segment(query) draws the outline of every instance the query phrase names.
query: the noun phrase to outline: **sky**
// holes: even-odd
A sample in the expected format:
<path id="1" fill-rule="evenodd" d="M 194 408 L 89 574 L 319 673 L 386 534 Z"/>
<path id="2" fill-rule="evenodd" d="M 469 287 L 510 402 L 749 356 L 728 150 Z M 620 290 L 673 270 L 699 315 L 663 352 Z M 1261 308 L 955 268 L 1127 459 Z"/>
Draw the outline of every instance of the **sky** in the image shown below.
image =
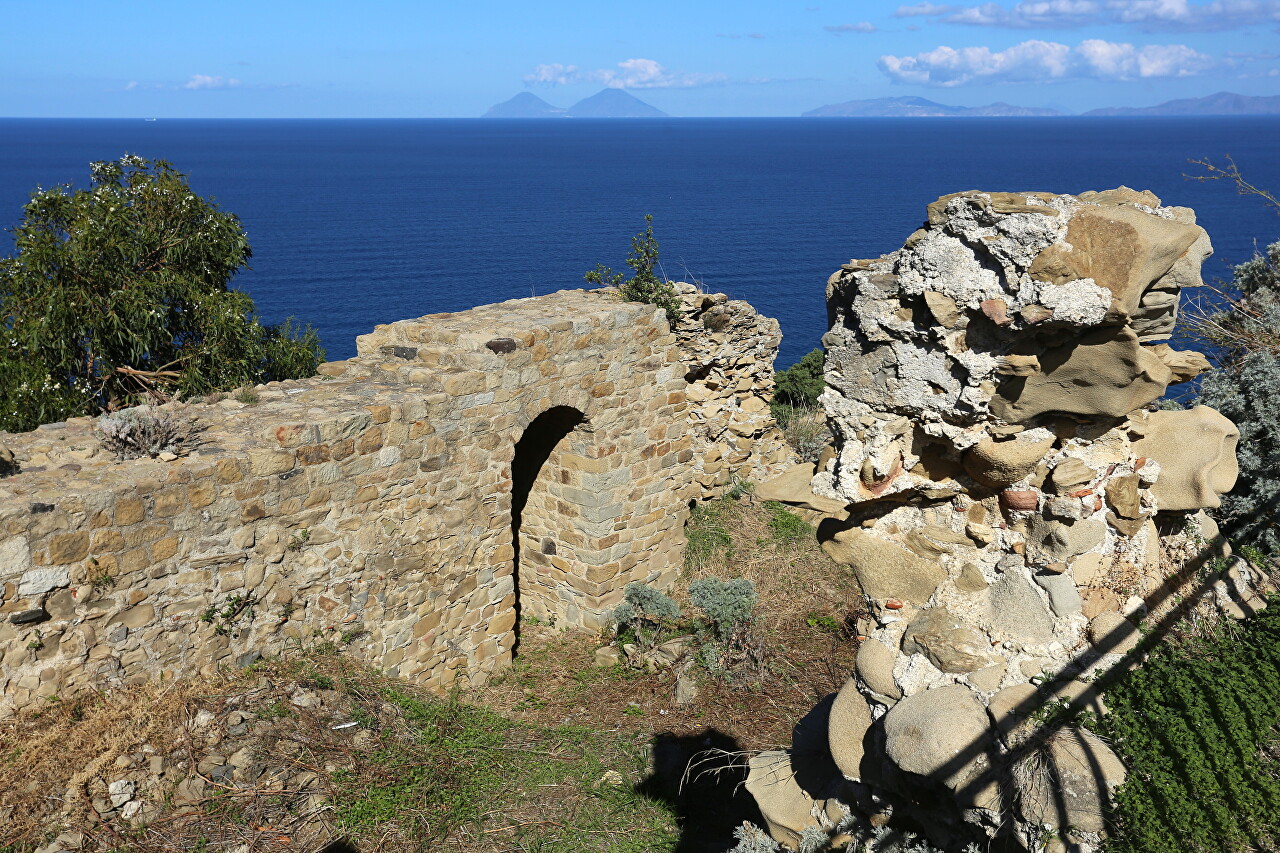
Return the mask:
<path id="1" fill-rule="evenodd" d="M 822 105 L 857 99 L 910 95 L 970 107 L 996 101 L 1076 112 L 1103 106 L 1142 106 L 1226 90 L 1251 95 L 1280 95 L 1280 0 L 1001 0 L 997 2 L 824 2 L 820 0 L 652 0 L 630 3 L 602 0 L 369 0 L 358 2 L 272 0 L 193 2 L 185 0 L 3 0 L 6 25 L 0 36 L 0 117 L 290 118 L 295 117 L 468 117 L 525 90 L 563 107 L 606 87 L 623 88 L 675 116 L 793 116 Z"/>

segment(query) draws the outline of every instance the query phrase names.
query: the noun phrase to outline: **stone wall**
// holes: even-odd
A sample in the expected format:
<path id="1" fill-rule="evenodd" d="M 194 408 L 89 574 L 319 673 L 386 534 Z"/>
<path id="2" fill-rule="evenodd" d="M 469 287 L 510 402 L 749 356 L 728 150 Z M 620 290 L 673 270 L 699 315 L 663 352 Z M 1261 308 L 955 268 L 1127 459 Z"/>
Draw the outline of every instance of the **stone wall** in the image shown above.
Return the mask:
<path id="1" fill-rule="evenodd" d="M 686 283 L 678 283 L 682 312 L 674 331 L 683 354 L 694 456 L 692 476 L 700 488 L 698 498 L 709 498 L 719 494 L 736 479 L 762 481 L 796 463 L 796 455 L 777 426 L 768 407 L 774 391 L 773 364 L 782 337 L 778 320 L 760 315 L 749 303 L 719 294 L 707 294 Z"/>
<path id="2" fill-rule="evenodd" d="M 961 192 L 929 205 L 927 223 L 889 256 L 846 263 L 829 279 L 825 409 L 837 443 L 819 468 L 799 468 L 761 493 L 812 485 L 793 499 L 831 514 L 820 531 L 826 553 L 856 572 L 870 609 L 854 675 L 812 722 L 826 738 L 819 755 L 770 753 L 754 762 L 749 783 L 777 839 L 794 848 L 813 815 L 912 816 L 944 850 L 1014 835 L 1021 849 L 1096 851 L 1105 835 L 1104 807 L 1110 789 L 1124 778 L 1124 767 L 1106 744 L 1081 728 L 1038 731 L 1033 719 L 1066 702 L 1078 710 L 1100 710 L 1095 682 L 1137 645 L 1139 617 L 1164 617 L 1180 594 L 1205 594 L 1178 571 L 1191 551 L 1201 551 L 1217 530 L 1205 514 L 1236 481 L 1236 428 L 1208 407 L 1165 412 L 1155 404 L 1170 385 L 1187 381 L 1209 366 L 1201 354 L 1170 349 L 1181 289 L 1197 285 L 1210 240 L 1189 209 L 1164 206 L 1152 193 L 1121 189 L 1077 195 Z M 1237 616 L 1262 605 L 1241 562 L 1207 592 L 1224 589 L 1222 611 Z M 785 764 L 788 778 L 809 779 L 806 789 L 767 784 Z"/>
<path id="3" fill-rule="evenodd" d="M 705 363 L 695 335 L 673 335 L 662 312 L 600 292 L 566 292 L 390 324 L 358 339 L 357 358 L 323 365 L 318 378 L 261 386 L 253 403 L 231 398 L 179 408 L 204 426 L 202 446 L 185 457 L 119 461 L 101 445 L 88 417 L 3 438 L 20 470 L 0 482 L 0 711 L 92 686 L 196 675 L 323 639 L 336 641 L 380 669 L 444 689 L 456 681 L 480 681 L 511 660 L 520 613 L 587 628 L 602 626 L 629 581 L 669 584 L 681 564 L 689 501 L 715 491 L 704 478 L 711 456 L 722 462 L 711 482 L 756 470 L 757 457 L 734 436 L 725 448 L 687 395 L 691 365 Z M 769 392 L 758 370 L 720 392 L 727 410 L 749 409 L 756 434 L 770 430 L 753 402 Z M 717 356 L 730 372 L 742 361 L 725 338 Z M 750 357 L 772 362 L 772 353 L 757 340 Z"/>

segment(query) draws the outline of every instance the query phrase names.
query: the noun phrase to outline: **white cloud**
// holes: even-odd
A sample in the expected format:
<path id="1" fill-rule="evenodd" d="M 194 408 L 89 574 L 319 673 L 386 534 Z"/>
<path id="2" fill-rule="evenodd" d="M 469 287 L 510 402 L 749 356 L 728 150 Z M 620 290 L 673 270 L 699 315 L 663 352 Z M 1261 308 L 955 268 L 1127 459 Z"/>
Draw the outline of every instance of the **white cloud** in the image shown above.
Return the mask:
<path id="1" fill-rule="evenodd" d="M 241 81 L 235 78 L 225 78 L 221 76 L 195 74 L 179 87 L 188 90 L 204 90 L 233 88 L 239 86 Z"/>
<path id="2" fill-rule="evenodd" d="M 1280 0 L 1214 0 L 1195 4 L 1187 0 L 1020 0 L 1010 5 L 994 2 L 965 6 L 942 5 L 925 2 L 899 8 L 894 14 L 900 17 L 925 16 L 956 24 L 1022 29 L 1039 28 L 1067 28 L 1111 24 L 1134 25 L 1144 30 L 1178 30 L 1197 31 L 1222 30 L 1280 22 Z"/>
<path id="3" fill-rule="evenodd" d="M 996 52 L 985 46 L 962 48 L 943 46 L 912 56 L 881 56 L 878 62 L 880 68 L 893 82 L 944 87 L 954 87 L 976 82 L 1040 82 L 1076 78 L 1123 80 L 1194 76 L 1215 65 L 1211 58 L 1182 44 L 1138 46 L 1090 38 L 1074 47 L 1055 42 L 1030 40 Z"/>
<path id="4" fill-rule="evenodd" d="M 950 5 L 935 4 L 928 2 L 919 2 L 913 5 L 900 7 L 894 12 L 895 17 L 941 16 L 956 11 L 957 7 Z"/>
<path id="5" fill-rule="evenodd" d="M 730 81 L 726 74 L 689 73 L 669 70 L 656 61 L 642 58 L 620 61 L 615 69 L 585 70 L 573 65 L 565 65 L 557 63 L 537 65 L 532 73 L 524 75 L 525 85 L 563 85 L 582 82 L 598 83 L 610 88 L 638 89 L 657 88 L 692 88 L 704 86 L 722 85 Z"/>
<path id="6" fill-rule="evenodd" d="M 872 33 L 877 31 L 877 28 L 868 21 L 851 24 L 827 25 L 823 27 L 824 30 L 838 35 L 851 32 L 862 33 Z"/>

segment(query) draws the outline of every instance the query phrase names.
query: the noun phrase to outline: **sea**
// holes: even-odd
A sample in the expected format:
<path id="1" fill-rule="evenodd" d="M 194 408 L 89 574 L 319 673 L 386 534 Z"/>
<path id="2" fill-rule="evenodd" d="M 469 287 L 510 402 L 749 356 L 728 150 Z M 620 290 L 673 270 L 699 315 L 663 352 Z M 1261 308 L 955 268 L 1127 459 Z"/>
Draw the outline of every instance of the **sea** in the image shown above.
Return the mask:
<path id="1" fill-rule="evenodd" d="M 17 226 L 23 206 L 36 186 L 88 186 L 89 162 L 132 154 L 167 160 L 189 175 L 192 188 L 240 217 L 253 247 L 252 267 L 232 282 L 252 295 L 265 322 L 294 317 L 317 328 L 331 360 L 355 355 L 354 338 L 381 323 L 584 286 L 583 273 L 600 262 L 622 270 L 631 240 L 651 213 L 665 275 L 748 301 L 781 322 L 784 337 L 777 367 L 787 366 L 818 345 L 826 326 L 824 282 L 841 263 L 893 251 L 922 222 L 929 201 L 961 190 L 1082 192 L 1124 186 L 1155 191 L 1166 203 L 1193 207 L 1216 245 L 1205 279 L 1228 279 L 1231 267 L 1280 237 L 1280 217 L 1255 197 L 1240 197 L 1227 182 L 1197 182 L 1199 157 L 1224 165 L 1230 155 L 1250 182 L 1280 194 L 1280 118 L 1076 118 L 746 119 L 101 120 L 0 119 L 0 227 Z M 12 236 L 5 235 L 0 255 L 12 253 Z"/>

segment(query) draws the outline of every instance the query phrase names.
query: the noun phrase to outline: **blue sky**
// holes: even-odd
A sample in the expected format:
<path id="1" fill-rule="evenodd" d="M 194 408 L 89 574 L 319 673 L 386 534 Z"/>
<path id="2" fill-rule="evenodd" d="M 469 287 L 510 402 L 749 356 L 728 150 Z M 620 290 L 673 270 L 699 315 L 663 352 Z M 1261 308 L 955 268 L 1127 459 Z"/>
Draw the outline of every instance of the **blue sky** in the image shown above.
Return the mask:
<path id="1" fill-rule="evenodd" d="M 1073 111 L 1112 105 L 1143 105 L 1226 90 L 1259 95 L 1280 94 L 1280 0 L 1012 0 L 946 3 L 647 0 L 639 3 L 563 0 L 366 0 L 362 3 L 222 0 L 216 3 L 138 0 L 8 0 L 0 49 L 0 116 L 111 117 L 413 117 L 475 115 L 525 89 L 563 107 L 608 85 L 624 88 L 674 115 L 793 115 L 824 104 L 860 98 L 913 94 L 961 106 L 999 101 Z"/>

